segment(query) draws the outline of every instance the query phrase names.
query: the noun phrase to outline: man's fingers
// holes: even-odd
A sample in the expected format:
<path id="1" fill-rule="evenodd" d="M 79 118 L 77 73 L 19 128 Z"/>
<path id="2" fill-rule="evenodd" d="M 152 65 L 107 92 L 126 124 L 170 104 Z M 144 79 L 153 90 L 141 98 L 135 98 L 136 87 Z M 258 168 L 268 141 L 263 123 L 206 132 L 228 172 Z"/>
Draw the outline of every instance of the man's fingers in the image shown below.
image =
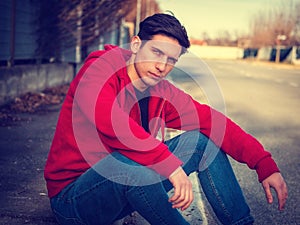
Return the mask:
<path id="1" fill-rule="evenodd" d="M 178 188 L 174 188 L 174 192 L 170 199 L 168 200 L 174 204 L 175 203 L 178 201 L 181 195 L 181 189 L 179 186 Z"/>
<path id="2" fill-rule="evenodd" d="M 273 201 L 273 197 L 270 189 L 270 185 L 268 184 L 264 184 L 266 185 L 263 185 L 265 192 L 266 198 L 269 204 L 270 202 L 270 205 Z"/>
<path id="3" fill-rule="evenodd" d="M 171 207 L 176 208 L 181 208 L 181 210 L 183 210 L 187 209 L 193 200 L 193 194 L 191 182 L 182 186 L 175 188 L 174 187 L 174 192 L 173 196 L 168 200 L 174 205 Z"/>
<path id="4" fill-rule="evenodd" d="M 175 199 L 177 200 L 172 201 L 173 206 L 171 207 L 176 208 L 180 208 L 182 211 L 188 208 L 192 202 L 193 200 L 193 192 L 191 190 L 187 189 L 182 189 L 183 192 L 182 192 L 180 196 Z"/>
<path id="5" fill-rule="evenodd" d="M 285 182 L 283 182 L 283 183 L 278 189 L 278 190 L 276 189 L 277 194 L 278 198 L 278 200 L 279 210 L 283 210 L 285 206 L 288 195 L 287 188 Z"/>
<path id="6" fill-rule="evenodd" d="M 176 206 L 185 200 L 186 198 L 185 190 L 187 189 L 183 188 L 176 188 L 175 187 L 174 192 L 173 196 L 170 198 L 170 202 L 172 202 L 174 209 L 175 207 Z"/>
<path id="7" fill-rule="evenodd" d="M 278 198 L 278 203 L 279 207 L 278 208 L 279 210 L 283 210 L 285 206 L 286 202 L 286 198 L 280 198 L 279 200 Z"/>
<path id="8" fill-rule="evenodd" d="M 288 195 L 288 189 L 286 184 L 283 178 L 280 173 L 276 172 L 278 173 L 274 173 L 268 177 L 264 180 L 262 182 L 263 187 L 265 192 L 268 203 L 272 203 L 273 201 L 273 197 L 271 193 L 271 188 L 275 189 L 277 195 L 278 203 L 278 208 L 279 210 L 283 210 L 285 206 Z"/>
<path id="9" fill-rule="evenodd" d="M 190 205 L 192 202 L 194 198 L 193 193 L 192 191 L 189 191 L 187 195 L 189 196 L 187 203 L 181 207 L 182 212 L 183 211 L 187 209 Z"/>

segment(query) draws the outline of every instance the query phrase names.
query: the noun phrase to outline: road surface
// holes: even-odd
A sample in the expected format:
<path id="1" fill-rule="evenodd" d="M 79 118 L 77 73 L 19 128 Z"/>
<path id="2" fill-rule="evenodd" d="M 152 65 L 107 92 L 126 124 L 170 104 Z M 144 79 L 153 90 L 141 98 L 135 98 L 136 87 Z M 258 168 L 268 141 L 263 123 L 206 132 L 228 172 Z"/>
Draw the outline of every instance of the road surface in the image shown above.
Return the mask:
<path id="1" fill-rule="evenodd" d="M 271 63 L 265 63 L 238 61 L 222 60 L 206 60 L 202 62 L 194 58 L 188 58 L 178 67 L 189 75 L 180 77 L 176 72 L 172 79 L 176 84 L 180 85 L 200 100 L 210 103 L 223 112 L 248 132 L 256 137 L 272 154 L 279 166 L 289 188 L 289 197 L 285 211 L 281 212 L 277 211 L 277 198 L 272 205 L 267 205 L 263 190 L 257 179 L 256 173 L 244 165 L 236 162 L 232 160 L 233 167 L 244 191 L 245 195 L 257 224 L 271 224 L 275 225 L 290 224 L 300 224 L 300 185 L 299 180 L 300 158 L 299 154 L 300 148 L 300 68 L 283 65 L 279 66 Z M 216 223 L 208 217 L 208 224 Z M 207 65 L 208 69 L 200 68 Z"/>

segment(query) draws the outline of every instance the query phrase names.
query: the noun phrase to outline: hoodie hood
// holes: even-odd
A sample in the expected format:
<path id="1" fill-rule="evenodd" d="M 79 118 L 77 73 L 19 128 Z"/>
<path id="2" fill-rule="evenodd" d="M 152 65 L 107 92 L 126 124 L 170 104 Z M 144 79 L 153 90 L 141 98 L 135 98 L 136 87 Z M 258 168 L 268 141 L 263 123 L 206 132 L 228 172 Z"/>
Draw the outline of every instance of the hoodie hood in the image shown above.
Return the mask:
<path id="1" fill-rule="evenodd" d="M 86 60 L 86 62 L 91 61 L 89 60 L 94 60 L 101 57 L 105 56 L 105 58 L 109 57 L 113 57 L 115 58 L 111 61 L 114 62 L 121 60 L 126 62 L 131 57 L 132 53 L 130 50 L 124 49 L 119 47 L 115 45 L 105 45 L 103 50 L 93 51 L 95 52 L 90 53 Z"/>

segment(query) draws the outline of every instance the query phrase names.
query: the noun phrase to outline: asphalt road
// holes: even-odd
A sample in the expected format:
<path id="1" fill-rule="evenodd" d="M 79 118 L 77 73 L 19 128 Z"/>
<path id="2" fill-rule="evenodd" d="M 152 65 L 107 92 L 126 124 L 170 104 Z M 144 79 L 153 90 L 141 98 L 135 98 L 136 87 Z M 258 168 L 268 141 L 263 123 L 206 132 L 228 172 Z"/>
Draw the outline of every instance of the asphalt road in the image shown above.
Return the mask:
<path id="1" fill-rule="evenodd" d="M 44 167 L 52 138 L 53 136 L 59 110 L 58 106 L 49 111 L 30 114 L 16 114 L 12 115 L 18 120 L 11 122 L 2 122 L 0 128 L 0 225 L 16 225 L 23 224 L 38 225 L 43 224 L 52 225 L 56 224 L 51 212 L 43 176 Z"/>
<path id="2" fill-rule="evenodd" d="M 223 60 L 206 60 L 203 62 L 197 58 L 187 58 L 180 64 L 179 68 L 188 74 L 186 78 L 174 75 L 172 80 L 179 85 L 192 94 L 198 99 L 208 103 L 223 112 L 229 117 L 236 122 L 249 133 L 255 136 L 271 153 L 278 164 L 289 188 L 289 198 L 285 209 L 282 213 L 277 210 L 277 198 L 271 206 L 266 202 L 263 189 L 257 179 L 256 173 L 243 164 L 231 160 L 238 179 L 239 180 L 243 190 L 257 224 L 261 225 L 268 224 L 278 225 L 287 224 L 300 224 L 300 185 L 299 180 L 300 158 L 299 154 L 300 140 L 300 67 L 293 67 L 285 65 L 280 66 L 270 63 L 265 63 Z M 208 218 L 208 224 L 212 224 L 217 223 Z M 203 69 L 206 65 L 207 69 Z"/>
<path id="3" fill-rule="evenodd" d="M 200 100 L 208 102 L 225 113 L 249 132 L 258 138 L 272 153 L 282 171 L 289 187 L 289 198 L 285 212 L 278 212 L 276 204 L 268 205 L 265 200 L 264 193 L 261 186 L 257 180 L 256 173 L 250 170 L 244 165 L 232 161 L 233 166 L 255 218 L 257 225 L 272 224 L 276 225 L 289 224 L 300 224 L 299 211 L 300 196 L 299 171 L 300 121 L 299 117 L 300 109 L 300 104 L 299 100 L 300 70 L 291 68 L 271 67 L 267 64 L 256 64 L 237 61 L 228 61 L 212 60 L 206 61 L 210 69 L 203 68 L 200 63 L 189 59 L 185 67 L 196 73 L 188 77 L 172 77 L 173 81 Z M 43 224 L 52 225 L 56 224 L 50 211 L 43 175 L 43 170 L 55 127 L 60 106 L 55 106 L 44 112 L 32 114 L 18 114 L 19 120 L 0 127 L 0 224 L 14 225 L 21 224 Z M 204 197 L 203 199 L 197 199 L 196 205 L 202 208 L 203 224 L 217 224 Z M 201 89 L 197 84 L 201 84 Z"/>
<path id="4" fill-rule="evenodd" d="M 277 207 L 277 202 L 272 205 L 267 205 L 261 186 L 256 183 L 256 174 L 249 171 L 242 166 L 236 165 L 235 169 L 243 187 L 257 224 L 300 224 L 300 209 L 299 205 L 300 201 L 300 177 L 299 173 L 300 165 L 300 92 L 300 68 L 296 69 L 292 69 L 287 67 L 278 67 L 268 64 L 256 64 L 240 63 L 229 61 L 212 61 L 207 63 L 212 69 L 218 81 L 223 94 L 226 107 L 227 115 L 260 140 L 263 145 L 270 151 L 278 164 L 287 183 L 289 188 L 289 197 L 286 208 L 284 212 L 278 212 Z"/>

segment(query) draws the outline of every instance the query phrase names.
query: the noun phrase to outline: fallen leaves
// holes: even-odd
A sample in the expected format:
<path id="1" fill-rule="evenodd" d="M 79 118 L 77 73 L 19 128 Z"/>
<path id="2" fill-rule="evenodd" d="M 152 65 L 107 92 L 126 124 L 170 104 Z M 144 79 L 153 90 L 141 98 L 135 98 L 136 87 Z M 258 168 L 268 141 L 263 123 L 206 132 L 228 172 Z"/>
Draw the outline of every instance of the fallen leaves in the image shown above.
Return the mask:
<path id="1" fill-rule="evenodd" d="M 15 98 L 13 101 L 5 105 L 0 108 L 0 125 L 4 126 L 8 122 L 14 122 L 22 120 L 17 114 L 22 113 L 33 113 L 47 110 L 47 107 L 53 105 L 58 105 L 62 103 L 65 97 L 69 87 L 69 85 L 64 85 L 55 87 L 51 88 L 48 88 L 41 92 L 35 92 L 37 93 L 30 92 Z"/>
<path id="2" fill-rule="evenodd" d="M 13 102 L 9 104 L 9 110 L 12 112 L 20 113 L 21 112 L 27 112 L 32 113 L 40 109 L 40 108 L 48 105 L 59 104 L 64 100 L 66 94 L 68 89 L 68 85 L 64 85 L 62 86 L 51 88 L 49 88 L 40 93 L 34 93 L 30 92 L 16 98 Z"/>

